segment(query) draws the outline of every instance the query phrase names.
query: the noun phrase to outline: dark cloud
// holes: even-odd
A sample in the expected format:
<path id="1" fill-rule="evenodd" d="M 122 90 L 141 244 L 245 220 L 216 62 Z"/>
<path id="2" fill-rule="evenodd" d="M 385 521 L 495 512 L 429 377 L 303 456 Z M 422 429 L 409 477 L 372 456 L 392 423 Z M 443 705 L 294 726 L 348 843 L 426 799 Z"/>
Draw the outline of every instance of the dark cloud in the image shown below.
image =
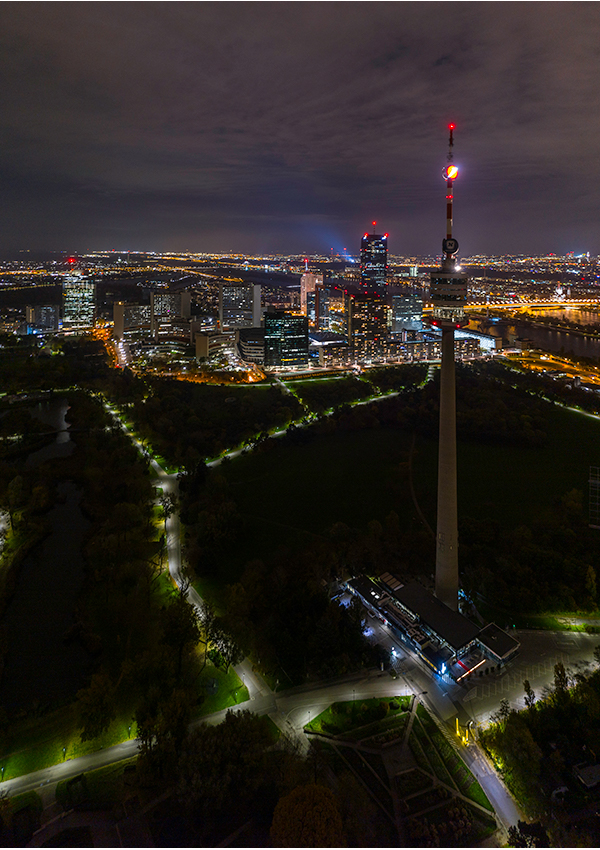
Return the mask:
<path id="1" fill-rule="evenodd" d="M 600 250 L 595 224 L 599 215 L 597 138 L 599 133 L 600 13 L 597 3 L 57 3 L 0 3 L 0 131 L 3 247 L 100 247 L 106 235 L 128 247 L 203 250 L 321 250 L 336 243 L 356 250 L 359 235 L 374 217 L 390 232 L 391 250 L 400 253 L 437 251 L 443 227 L 443 185 L 439 177 L 446 153 L 446 125 L 450 119 L 457 123 L 455 157 L 463 169 L 456 190 L 456 227 L 467 252 Z"/>

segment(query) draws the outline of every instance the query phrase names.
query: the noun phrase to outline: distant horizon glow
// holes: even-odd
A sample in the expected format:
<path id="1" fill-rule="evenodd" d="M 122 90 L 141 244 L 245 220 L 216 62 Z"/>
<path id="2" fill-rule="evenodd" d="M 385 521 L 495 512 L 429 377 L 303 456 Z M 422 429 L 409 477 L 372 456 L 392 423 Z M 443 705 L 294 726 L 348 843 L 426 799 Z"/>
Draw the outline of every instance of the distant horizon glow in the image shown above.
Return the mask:
<path id="1" fill-rule="evenodd" d="M 600 3 L 517 3 L 498 8 L 489 3 L 436 4 L 433 20 L 430 5 L 415 2 L 398 4 L 133 3 L 113 4 L 110 17 L 102 4 L 0 3 L 2 127 L 0 251 L 35 250 L 87 253 L 98 245 L 153 245 L 156 252 L 298 254 L 309 252 L 353 254 L 374 213 L 390 235 L 390 252 L 436 256 L 445 221 L 438 169 L 448 153 L 448 129 L 460 128 L 451 150 L 460 167 L 460 195 L 455 202 L 453 230 L 465 255 L 564 254 L 575 245 L 600 254 L 599 157 L 600 113 L 593 109 L 600 75 Z"/>

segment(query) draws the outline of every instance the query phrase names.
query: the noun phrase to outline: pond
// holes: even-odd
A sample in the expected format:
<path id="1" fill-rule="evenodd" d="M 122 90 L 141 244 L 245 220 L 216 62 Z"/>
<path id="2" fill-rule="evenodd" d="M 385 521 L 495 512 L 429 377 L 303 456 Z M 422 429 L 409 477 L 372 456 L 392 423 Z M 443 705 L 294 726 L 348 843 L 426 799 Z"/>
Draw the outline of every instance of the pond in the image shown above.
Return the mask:
<path id="1" fill-rule="evenodd" d="M 72 624 L 75 605 L 84 581 L 83 561 L 81 551 L 83 536 L 89 525 L 80 508 L 80 493 L 72 481 L 60 483 L 58 490 L 60 502 L 47 514 L 52 532 L 28 554 L 21 567 L 17 587 L 3 619 L 2 628 L 7 644 L 6 662 L 0 690 L 2 702 L 9 712 L 28 707 L 37 699 L 43 705 L 74 694 L 84 684 L 90 658 L 77 640 L 65 645 L 63 637 Z"/>
<path id="2" fill-rule="evenodd" d="M 26 468 L 32 468 L 47 460 L 69 456 L 75 448 L 69 433 L 69 425 L 66 421 L 66 415 L 69 409 L 68 401 L 64 398 L 54 399 L 47 401 L 42 401 L 31 407 L 27 408 L 32 416 L 56 432 L 56 439 L 50 444 L 29 455 L 26 461 Z"/>

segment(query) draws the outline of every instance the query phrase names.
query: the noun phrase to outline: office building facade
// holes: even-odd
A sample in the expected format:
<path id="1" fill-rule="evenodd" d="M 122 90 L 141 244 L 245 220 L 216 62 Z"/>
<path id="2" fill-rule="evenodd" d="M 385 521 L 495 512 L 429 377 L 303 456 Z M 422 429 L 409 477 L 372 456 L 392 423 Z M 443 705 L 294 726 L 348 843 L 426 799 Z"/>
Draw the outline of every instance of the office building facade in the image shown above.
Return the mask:
<path id="1" fill-rule="evenodd" d="M 423 312 L 423 303 L 421 298 L 415 294 L 403 294 L 393 295 L 391 301 L 391 333 L 401 333 L 406 330 L 417 331 L 422 330 L 423 326 L 422 314 Z"/>
<path id="2" fill-rule="evenodd" d="M 377 295 L 364 293 L 353 294 L 347 293 L 346 300 L 347 335 L 350 349 L 354 358 L 359 359 L 368 359 L 378 356 L 384 346 L 388 336 L 387 317 L 387 311 L 384 299 Z"/>
<path id="3" fill-rule="evenodd" d="M 78 276 L 67 277 L 63 282 L 63 316 L 62 323 L 64 328 L 85 328 L 94 326 L 96 310 L 96 286 L 94 282 L 86 280 Z"/>
<path id="4" fill-rule="evenodd" d="M 241 283 L 228 284 L 224 283 L 219 285 L 219 320 L 221 329 L 232 329 L 246 327 L 259 327 L 261 323 L 261 286 L 257 284 Z"/>
<path id="5" fill-rule="evenodd" d="M 365 233 L 361 241 L 360 260 L 361 289 L 365 292 L 371 294 L 384 295 L 387 288 L 387 282 L 388 264 L 387 260 L 388 250 L 388 234 L 371 234 Z"/>
<path id="6" fill-rule="evenodd" d="M 129 332 L 138 335 L 150 335 L 152 331 L 152 309 L 150 305 L 145 305 L 127 304 L 123 302 L 115 302 L 113 306 L 113 313 L 114 329 L 113 334 L 115 338 L 122 339 Z"/>
<path id="7" fill-rule="evenodd" d="M 56 331 L 59 327 L 60 309 L 58 305 L 44 305 L 40 306 L 30 306 L 26 307 L 26 320 L 28 333 L 40 333 Z"/>
<path id="8" fill-rule="evenodd" d="M 306 367 L 308 362 L 308 320 L 306 316 L 300 316 L 280 311 L 265 313 L 265 334 L 264 363 L 265 367 L 284 368 L 291 368 Z"/>
<path id="9" fill-rule="evenodd" d="M 323 275 L 307 272 L 306 272 L 301 276 L 300 285 L 300 310 L 303 315 L 307 315 L 308 308 L 307 301 L 307 297 L 309 293 L 314 293 L 318 286 L 323 286 Z"/>

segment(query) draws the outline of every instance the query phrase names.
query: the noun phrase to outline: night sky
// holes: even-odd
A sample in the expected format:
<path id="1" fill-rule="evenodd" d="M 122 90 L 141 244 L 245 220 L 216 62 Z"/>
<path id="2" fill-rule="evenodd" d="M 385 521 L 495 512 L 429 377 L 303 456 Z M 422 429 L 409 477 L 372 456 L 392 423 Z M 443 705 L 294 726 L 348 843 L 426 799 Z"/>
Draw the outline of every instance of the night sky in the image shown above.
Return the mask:
<path id="1" fill-rule="evenodd" d="M 0 249 L 209 251 L 296 252 L 358 251 L 361 236 L 374 218 L 389 235 L 392 254 L 439 254 L 445 223 L 444 185 L 440 174 L 446 160 L 448 121 L 456 122 L 455 161 L 462 169 L 455 186 L 455 232 L 462 254 L 600 251 L 600 3 L 321 2 L 225 3 L 18 3 L 0 3 Z"/>

